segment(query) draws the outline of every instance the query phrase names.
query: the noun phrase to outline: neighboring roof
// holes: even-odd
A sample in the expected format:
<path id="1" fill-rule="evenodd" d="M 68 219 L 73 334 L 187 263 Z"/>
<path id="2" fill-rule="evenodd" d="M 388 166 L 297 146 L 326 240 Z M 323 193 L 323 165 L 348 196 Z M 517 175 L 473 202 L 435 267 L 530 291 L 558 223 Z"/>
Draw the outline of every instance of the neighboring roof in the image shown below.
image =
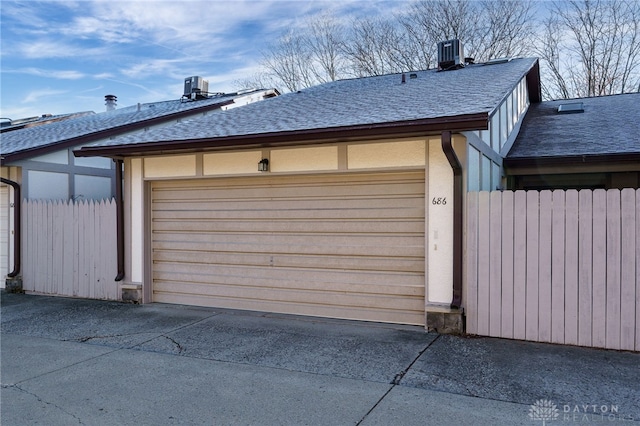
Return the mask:
<path id="1" fill-rule="evenodd" d="M 505 164 L 512 167 L 529 163 L 534 161 L 538 164 L 556 164 L 572 158 L 581 162 L 621 159 L 632 159 L 638 161 L 636 154 L 640 155 L 640 93 L 632 93 L 599 97 L 564 100 L 549 101 L 530 106 L 518 136 L 507 157 Z M 584 112 L 558 113 L 559 105 L 582 103 Z"/>
<path id="2" fill-rule="evenodd" d="M 45 124 L 61 121 L 72 118 L 95 114 L 93 111 L 84 111 L 80 112 L 56 115 L 48 114 L 44 114 L 41 116 L 24 118 L 7 121 L 0 123 L 0 133 L 17 130 L 30 127 L 33 127 Z"/>
<path id="3" fill-rule="evenodd" d="M 99 139 L 112 137 L 171 120 L 197 113 L 216 109 L 232 103 L 235 98 L 247 96 L 255 92 L 265 91 L 256 89 L 255 91 L 217 95 L 207 99 L 191 101 L 173 100 L 140 104 L 101 113 L 74 118 L 41 126 L 22 129 L 4 133 L 0 137 L 0 155 L 3 163 L 43 154 L 52 149 L 56 149 L 94 142 Z"/>
<path id="4" fill-rule="evenodd" d="M 143 134 L 129 135 L 85 147 L 75 153 L 80 156 L 103 155 L 131 155 L 142 152 L 196 149 L 207 149 L 224 146 L 281 144 L 335 138 L 397 134 L 410 131 L 420 132 L 450 130 L 454 131 L 486 129 L 490 115 L 495 111 L 523 77 L 527 76 L 534 102 L 539 101 L 539 78 L 538 61 L 534 58 L 521 58 L 495 65 L 476 64 L 454 71 L 439 72 L 434 70 L 405 73 L 403 82 L 400 74 L 342 80 L 323 84 L 215 115 L 194 118 L 169 126 L 152 130 Z"/>

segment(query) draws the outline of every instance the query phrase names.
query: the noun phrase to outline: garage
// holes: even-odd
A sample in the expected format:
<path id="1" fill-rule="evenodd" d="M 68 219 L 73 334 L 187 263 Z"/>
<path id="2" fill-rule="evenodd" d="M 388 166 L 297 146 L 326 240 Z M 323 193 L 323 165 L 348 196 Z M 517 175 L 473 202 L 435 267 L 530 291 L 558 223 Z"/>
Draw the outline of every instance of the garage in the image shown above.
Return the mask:
<path id="1" fill-rule="evenodd" d="M 155 181 L 151 183 L 151 223 L 152 299 L 156 302 L 194 305 L 383 322 L 424 325 L 425 285 L 425 175 L 423 170 L 401 172 L 268 175 Z"/>

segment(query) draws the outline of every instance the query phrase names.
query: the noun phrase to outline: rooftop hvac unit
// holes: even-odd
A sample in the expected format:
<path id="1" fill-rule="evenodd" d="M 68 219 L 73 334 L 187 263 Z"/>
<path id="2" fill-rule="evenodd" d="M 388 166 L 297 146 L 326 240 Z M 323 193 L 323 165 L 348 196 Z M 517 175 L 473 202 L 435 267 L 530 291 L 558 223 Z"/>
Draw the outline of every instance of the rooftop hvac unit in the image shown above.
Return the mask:
<path id="1" fill-rule="evenodd" d="M 456 39 L 440 42 L 438 44 L 438 68 L 441 70 L 445 70 L 456 69 L 464 66 L 464 59 L 463 46 L 460 40 Z"/>
<path id="2" fill-rule="evenodd" d="M 208 82 L 199 76 L 193 76 L 185 79 L 184 88 L 184 95 L 182 96 L 192 99 L 199 99 L 206 98 L 208 91 Z"/>

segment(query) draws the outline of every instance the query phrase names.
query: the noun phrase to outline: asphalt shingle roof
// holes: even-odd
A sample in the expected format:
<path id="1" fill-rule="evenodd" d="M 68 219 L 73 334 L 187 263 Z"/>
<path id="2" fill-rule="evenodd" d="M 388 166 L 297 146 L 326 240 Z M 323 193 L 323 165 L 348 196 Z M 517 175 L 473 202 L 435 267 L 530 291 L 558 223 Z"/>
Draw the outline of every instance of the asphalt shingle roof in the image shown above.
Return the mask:
<path id="1" fill-rule="evenodd" d="M 578 156 L 640 153 L 640 93 L 627 94 L 569 100 L 549 101 L 531 105 L 517 138 L 507 157 L 510 159 Z M 557 109 L 561 104 L 583 102 L 584 113 L 558 114 Z"/>
<path id="2" fill-rule="evenodd" d="M 83 111 L 79 112 L 55 115 L 47 115 L 47 114 L 37 117 L 32 117 L 14 120 L 8 123 L 2 123 L 0 129 L 2 133 L 30 127 L 34 127 L 39 125 L 48 124 L 55 122 L 82 116 L 96 114 L 92 111 Z"/>
<path id="3" fill-rule="evenodd" d="M 483 113 L 491 114 L 516 85 L 537 63 L 536 58 L 518 58 L 505 63 L 491 65 L 477 64 L 453 71 L 440 72 L 433 70 L 406 73 L 406 83 L 401 83 L 401 74 L 342 80 L 311 87 L 295 93 L 290 93 L 217 114 L 194 118 L 163 128 L 153 129 L 143 134 L 136 134 L 119 137 L 93 145 L 103 147 L 171 141 L 196 140 L 354 126 Z"/>
<path id="4" fill-rule="evenodd" d="M 238 96 L 235 94 L 229 94 L 196 101 L 184 102 L 173 100 L 141 104 L 139 110 L 137 105 L 121 108 L 111 111 L 88 115 L 40 126 L 11 131 L 0 134 L 0 155 L 8 155 L 24 151 L 53 145 L 71 139 L 84 136 L 119 127 L 141 122 L 160 117 L 209 105 L 213 106 L 231 100 Z"/>

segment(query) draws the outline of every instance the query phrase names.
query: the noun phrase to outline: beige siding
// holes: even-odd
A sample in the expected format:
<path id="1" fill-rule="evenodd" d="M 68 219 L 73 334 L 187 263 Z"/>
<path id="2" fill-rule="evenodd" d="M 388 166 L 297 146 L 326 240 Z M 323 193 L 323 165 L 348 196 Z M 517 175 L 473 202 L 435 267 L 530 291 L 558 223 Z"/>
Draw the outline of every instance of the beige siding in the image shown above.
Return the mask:
<path id="1" fill-rule="evenodd" d="M 153 301 L 399 323 L 424 324 L 424 171 L 417 172 L 234 178 L 153 182 L 152 190 Z"/>

